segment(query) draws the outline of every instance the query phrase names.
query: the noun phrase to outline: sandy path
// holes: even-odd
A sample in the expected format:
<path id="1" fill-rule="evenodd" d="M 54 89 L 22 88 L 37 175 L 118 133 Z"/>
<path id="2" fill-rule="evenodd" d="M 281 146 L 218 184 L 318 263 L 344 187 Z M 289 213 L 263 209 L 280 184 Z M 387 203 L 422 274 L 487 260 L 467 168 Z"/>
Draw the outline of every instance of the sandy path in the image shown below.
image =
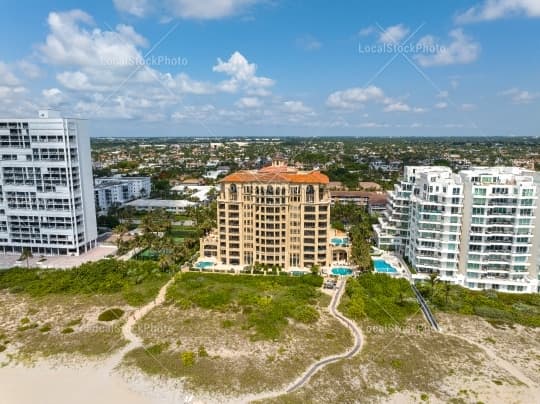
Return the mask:
<path id="1" fill-rule="evenodd" d="M 361 329 L 357 326 L 355 322 L 350 320 L 341 314 L 337 309 L 337 307 L 345 290 L 346 279 L 339 281 L 337 289 L 330 303 L 329 308 L 330 314 L 345 326 L 349 328 L 354 338 L 354 343 L 352 348 L 342 354 L 329 356 L 321 359 L 308 367 L 306 371 L 288 386 L 278 391 L 262 393 L 262 394 L 250 396 L 249 401 L 268 399 L 277 397 L 281 395 L 291 393 L 304 386 L 311 378 L 315 374 L 320 370 L 329 364 L 345 359 L 349 359 L 355 355 L 361 350 L 363 341 Z"/>

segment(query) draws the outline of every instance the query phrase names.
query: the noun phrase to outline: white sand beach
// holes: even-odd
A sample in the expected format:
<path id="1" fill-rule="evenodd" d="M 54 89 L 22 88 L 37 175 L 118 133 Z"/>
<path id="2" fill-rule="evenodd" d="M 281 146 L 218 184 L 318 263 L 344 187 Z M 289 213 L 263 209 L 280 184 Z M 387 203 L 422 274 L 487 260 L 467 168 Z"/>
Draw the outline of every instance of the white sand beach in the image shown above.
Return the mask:
<path id="1" fill-rule="evenodd" d="M 21 365 L 0 367 L 0 404 L 105 404 L 112 403 L 149 404 L 191 403 L 202 402 L 194 399 L 190 394 L 185 394 L 180 387 L 168 386 L 164 383 L 156 383 L 148 377 L 131 375 L 124 376 L 117 372 L 109 373 L 107 369 L 96 363 L 91 363 L 73 366 L 55 365 L 44 360 L 31 367 Z"/>

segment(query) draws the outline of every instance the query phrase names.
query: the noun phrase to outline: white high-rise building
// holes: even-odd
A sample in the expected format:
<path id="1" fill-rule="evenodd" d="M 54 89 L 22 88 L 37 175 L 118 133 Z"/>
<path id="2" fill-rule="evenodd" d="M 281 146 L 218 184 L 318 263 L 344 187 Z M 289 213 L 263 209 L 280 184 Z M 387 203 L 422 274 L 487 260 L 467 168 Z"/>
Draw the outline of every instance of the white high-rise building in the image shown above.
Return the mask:
<path id="1" fill-rule="evenodd" d="M 540 173 L 511 167 L 475 168 L 455 174 L 447 167 L 405 167 L 405 177 L 394 192 L 402 190 L 406 184 L 412 186 L 404 202 L 392 197 L 386 214 L 375 227 L 379 248 L 393 249 L 404 255 L 419 273 L 438 273 L 442 280 L 453 282 L 472 289 L 493 289 L 509 292 L 537 292 L 540 243 L 540 226 L 535 226 L 539 220 L 536 213 L 540 203 L 538 196 L 540 181 Z M 408 206 L 406 220 L 399 221 L 401 234 L 396 235 L 396 223 L 389 220 L 401 206 Z"/>
<path id="2" fill-rule="evenodd" d="M 39 118 L 31 119 L 0 119 L 0 254 L 20 254 L 26 247 L 35 255 L 80 255 L 96 245 L 97 234 L 89 137 L 86 130 L 86 121 L 61 117 L 57 111 L 39 110 Z"/>
<path id="3" fill-rule="evenodd" d="M 455 280 L 458 276 L 458 253 L 460 241 L 463 203 L 463 189 L 461 177 L 455 174 L 447 167 L 431 167 L 417 172 L 413 189 L 410 196 L 409 231 L 409 236 L 404 255 L 409 258 L 411 265 L 421 272 L 437 272 L 442 280 Z"/>

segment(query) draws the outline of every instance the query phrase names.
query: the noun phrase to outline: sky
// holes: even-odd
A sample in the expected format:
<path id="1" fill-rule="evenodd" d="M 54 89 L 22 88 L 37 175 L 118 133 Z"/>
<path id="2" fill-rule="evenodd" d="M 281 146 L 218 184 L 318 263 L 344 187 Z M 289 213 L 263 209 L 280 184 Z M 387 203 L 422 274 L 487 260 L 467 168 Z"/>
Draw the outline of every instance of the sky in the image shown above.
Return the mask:
<path id="1" fill-rule="evenodd" d="M 405 1 L 395 0 L 130 0 L 70 1 L 0 0 L 3 18 L 0 27 L 0 109 L 1 117 L 34 117 L 41 108 L 59 109 L 65 116 L 89 119 L 91 136 L 361 136 L 540 136 L 540 0 Z"/>

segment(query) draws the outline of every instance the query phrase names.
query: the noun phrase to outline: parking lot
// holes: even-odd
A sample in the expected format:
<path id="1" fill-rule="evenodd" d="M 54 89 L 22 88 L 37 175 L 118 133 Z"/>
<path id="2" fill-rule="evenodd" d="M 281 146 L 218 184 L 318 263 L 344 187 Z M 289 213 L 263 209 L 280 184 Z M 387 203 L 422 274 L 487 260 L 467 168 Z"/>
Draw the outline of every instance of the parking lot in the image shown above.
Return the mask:
<path id="1" fill-rule="evenodd" d="M 98 245 L 97 247 L 84 254 L 77 256 L 47 256 L 43 257 L 37 256 L 33 257 L 28 260 L 29 267 L 52 268 L 61 268 L 63 269 L 75 267 L 87 262 L 97 261 L 106 257 L 111 254 L 116 254 L 116 246 L 110 245 Z M 23 262 L 18 261 L 20 255 L 0 255 L 0 269 L 7 269 L 17 266 L 26 267 L 27 263 L 25 259 Z"/>

